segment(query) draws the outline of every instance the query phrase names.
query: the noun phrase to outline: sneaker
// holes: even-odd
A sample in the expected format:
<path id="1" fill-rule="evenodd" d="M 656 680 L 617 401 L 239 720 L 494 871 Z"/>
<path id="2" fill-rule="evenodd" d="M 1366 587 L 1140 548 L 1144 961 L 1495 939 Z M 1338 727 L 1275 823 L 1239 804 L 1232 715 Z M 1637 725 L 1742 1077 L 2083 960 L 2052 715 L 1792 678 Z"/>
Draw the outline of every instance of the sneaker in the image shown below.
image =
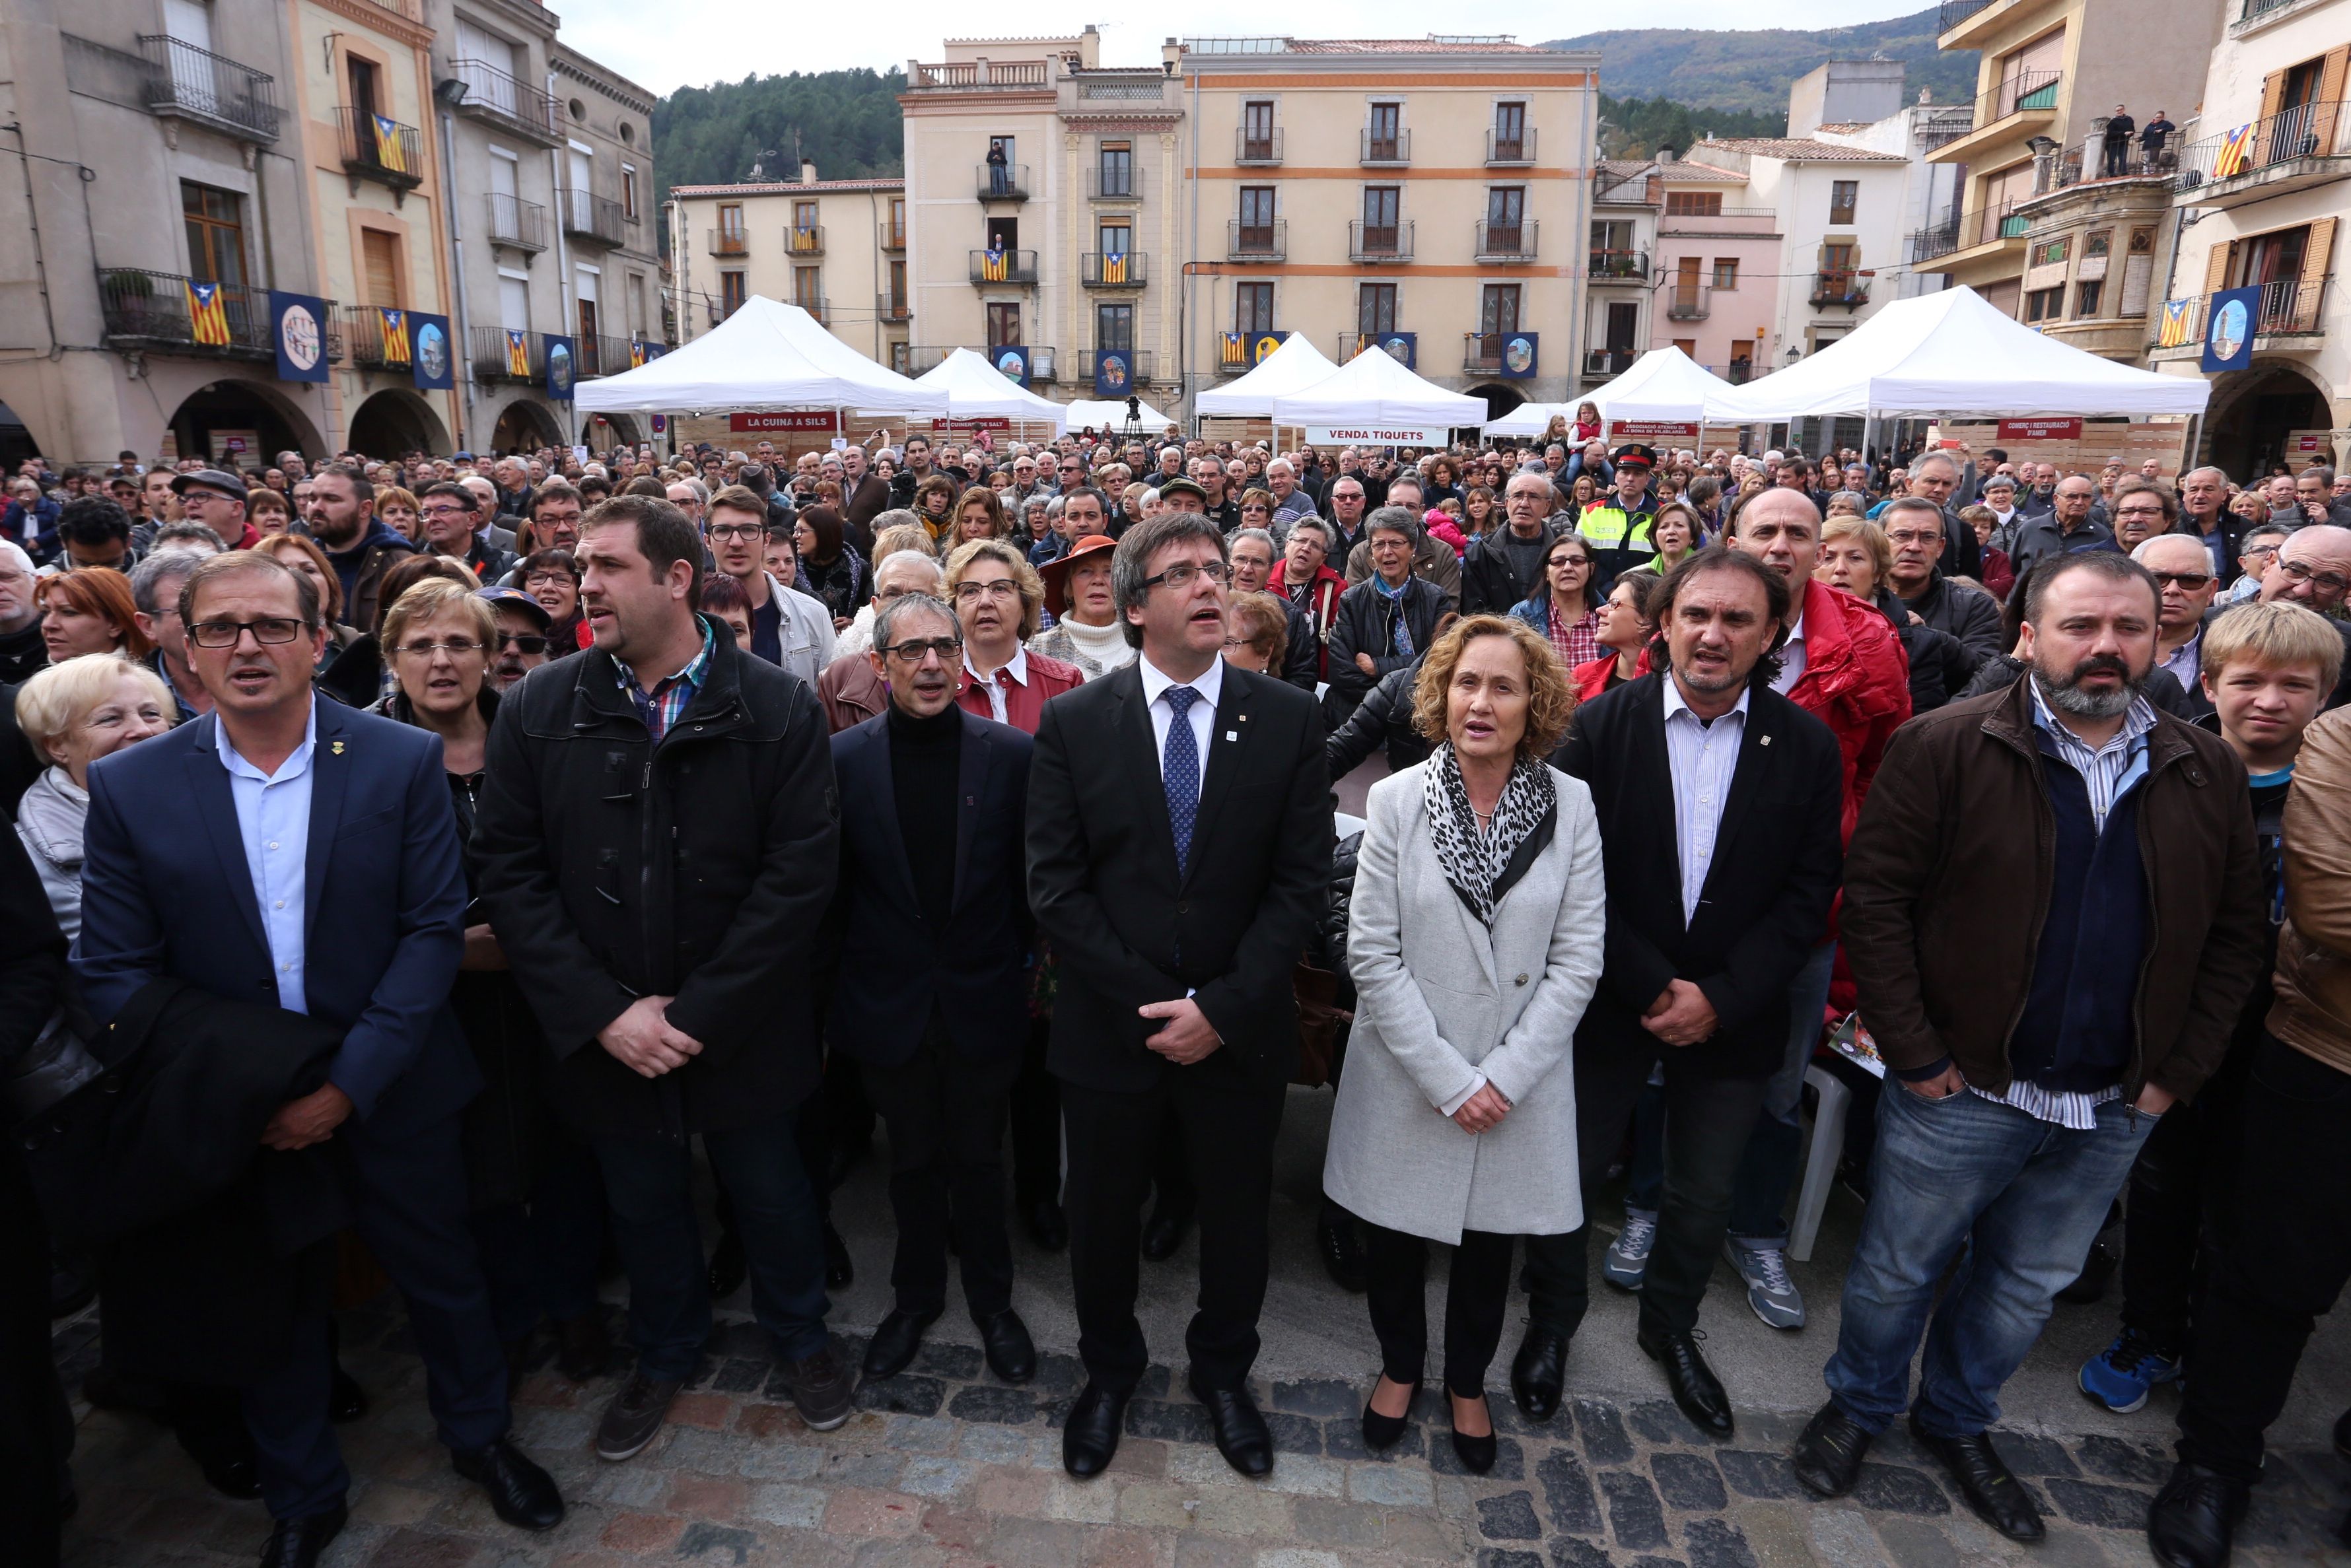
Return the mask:
<path id="1" fill-rule="evenodd" d="M 2154 1342 L 2127 1325 L 2109 1346 L 2083 1364 L 2078 1374 L 2078 1384 L 2085 1395 L 2118 1415 L 2136 1412 L 2147 1404 L 2154 1386 L 2179 1379 L 2179 1357 L 2164 1355 Z"/>
<path id="2" fill-rule="evenodd" d="M 1657 1232 L 1657 1211 L 1626 1207 L 1623 1229 L 1605 1251 L 1602 1276 L 1609 1282 L 1628 1291 L 1638 1292 L 1642 1287 L 1647 1262 Z"/>
<path id="3" fill-rule="evenodd" d="M 1802 1329 L 1807 1319 L 1802 1294 L 1787 1271 L 1784 1247 L 1774 1244 L 1760 1244 L 1726 1237 L 1725 1255 L 1747 1284 L 1748 1303 L 1755 1314 L 1765 1325 L 1784 1330 Z"/>
<path id="4" fill-rule="evenodd" d="M 655 1378 L 640 1372 L 632 1374 L 610 1402 L 600 1423 L 595 1447 L 600 1459 L 616 1462 L 631 1459 L 649 1445 L 659 1433 L 669 1407 L 683 1386 L 679 1380 Z"/>
<path id="5" fill-rule="evenodd" d="M 814 1431 L 830 1431 L 843 1425 L 853 1409 L 853 1379 L 829 1345 L 807 1358 L 783 1363 L 779 1373 L 804 1423 Z"/>

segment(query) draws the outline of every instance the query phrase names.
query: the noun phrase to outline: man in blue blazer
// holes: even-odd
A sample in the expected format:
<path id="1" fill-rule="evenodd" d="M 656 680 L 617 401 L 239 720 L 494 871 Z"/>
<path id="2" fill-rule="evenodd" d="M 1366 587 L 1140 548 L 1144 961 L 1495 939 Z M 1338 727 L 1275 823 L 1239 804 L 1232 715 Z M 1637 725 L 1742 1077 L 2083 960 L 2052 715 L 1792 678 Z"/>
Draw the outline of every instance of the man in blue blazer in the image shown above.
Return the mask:
<path id="1" fill-rule="evenodd" d="M 170 977 L 236 1001 L 263 1001 L 332 1023 L 346 1032 L 321 1088 L 280 1108 L 261 1137 L 266 1147 L 292 1150 L 331 1139 L 340 1147 L 358 1231 L 404 1294 L 440 1433 L 459 1473 L 485 1486 L 500 1518 L 526 1529 L 551 1529 L 564 1511 L 552 1479 L 509 1444 L 507 1373 L 469 1230 L 458 1116 L 481 1082 L 446 1002 L 464 947 L 465 875 L 437 737 L 314 697 L 310 679 L 327 634 L 314 586 L 270 556 L 241 551 L 211 558 L 189 576 L 179 595 L 192 666 L 215 701 L 214 712 L 91 770 L 82 930 L 72 958 L 92 1014 L 111 1021 L 150 981 Z M 263 1563 L 298 1568 L 314 1562 L 344 1523 L 348 1476 L 328 1423 L 330 1360 L 325 1312 L 299 1312 L 277 1366 L 240 1390 L 265 1499 L 277 1523 Z"/>
<path id="2" fill-rule="evenodd" d="M 870 661 L 890 693 L 885 712 L 831 737 L 841 805 L 841 869 L 829 924 L 841 947 L 826 1034 L 832 1047 L 859 1063 L 868 1094 L 890 1127 L 892 1204 L 897 1226 L 893 1307 L 877 1328 L 862 1364 L 868 1378 L 892 1377 L 914 1359 L 924 1329 L 944 1311 L 949 1234 L 960 1262 L 965 1296 L 992 1371 L 1007 1383 L 1025 1383 L 1036 1369 L 1033 1341 L 1009 1303 L 1013 1275 L 1000 1152 L 1029 1026 L 1026 964 L 1031 927 L 1024 885 L 1024 826 L 1032 741 L 1019 730 L 967 713 L 954 701 L 964 661 L 957 618 L 942 600 L 915 592 L 893 599 L 876 618 Z"/>

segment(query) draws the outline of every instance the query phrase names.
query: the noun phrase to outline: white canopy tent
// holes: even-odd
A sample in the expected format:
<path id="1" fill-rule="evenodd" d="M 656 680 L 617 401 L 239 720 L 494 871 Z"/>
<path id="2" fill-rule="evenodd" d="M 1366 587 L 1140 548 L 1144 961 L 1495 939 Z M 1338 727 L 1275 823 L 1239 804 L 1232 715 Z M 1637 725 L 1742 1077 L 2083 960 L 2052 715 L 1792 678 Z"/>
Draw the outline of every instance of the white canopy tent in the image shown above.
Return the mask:
<path id="1" fill-rule="evenodd" d="M 2136 369 L 2053 339 L 2003 314 L 1971 289 L 1961 286 L 1886 305 L 1847 337 L 1782 370 L 1730 390 L 1730 418 L 1751 423 L 1833 415 L 1889 416 L 1974 415 L 1984 417 L 2201 415 L 2210 396 L 2209 380 Z"/>
<path id="2" fill-rule="evenodd" d="M 1345 366 L 1306 389 L 1275 397 L 1271 414 L 1277 425 L 1307 426 L 1311 441 L 1389 445 L 1426 445 L 1442 442 L 1450 428 L 1482 425 L 1489 410 L 1484 399 L 1448 390 L 1421 378 L 1388 353 L 1375 349 L 1357 354 Z"/>
<path id="3" fill-rule="evenodd" d="M 1201 416 L 1271 417 L 1274 399 L 1299 391 L 1330 377 L 1338 369 L 1301 334 L 1294 332 L 1256 366 L 1228 385 L 1200 391 L 1194 400 L 1196 412 Z"/>
<path id="4" fill-rule="evenodd" d="M 1065 406 L 1068 429 L 1108 428 L 1113 434 L 1123 431 L 1128 416 L 1125 400 L 1075 400 Z M 1145 434 L 1159 434 L 1169 429 L 1174 421 L 1146 402 L 1137 400 L 1139 429 Z"/>
<path id="5" fill-rule="evenodd" d="M 575 406 L 581 412 L 691 413 L 830 409 L 896 412 L 946 418 L 951 413 L 946 392 L 919 385 L 868 358 L 831 334 L 804 309 L 756 295 L 710 331 L 633 370 L 576 383 Z"/>
<path id="6" fill-rule="evenodd" d="M 913 384 L 946 394 L 949 420 L 960 420 L 997 417 L 1051 423 L 1057 434 L 1069 427 L 1068 405 L 1054 402 L 1029 390 L 996 368 L 987 357 L 967 348 L 958 348 Z"/>
<path id="7" fill-rule="evenodd" d="M 1586 401 L 1597 405 L 1605 426 L 1620 421 L 1691 424 L 1745 422 L 1747 417 L 1739 408 L 1740 389 L 1702 368 L 1679 348 L 1669 347 L 1646 352 L 1626 371 L 1573 403 L 1526 404 L 1482 428 L 1488 436 L 1531 436 L 1542 434 L 1553 414 L 1573 415 Z"/>

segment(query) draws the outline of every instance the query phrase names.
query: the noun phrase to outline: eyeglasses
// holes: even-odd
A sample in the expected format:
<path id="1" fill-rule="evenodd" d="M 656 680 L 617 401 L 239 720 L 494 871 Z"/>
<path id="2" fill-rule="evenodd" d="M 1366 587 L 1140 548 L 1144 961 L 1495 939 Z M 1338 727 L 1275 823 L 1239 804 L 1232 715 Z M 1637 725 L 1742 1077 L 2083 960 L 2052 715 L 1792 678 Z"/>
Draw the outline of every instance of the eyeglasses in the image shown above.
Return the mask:
<path id="1" fill-rule="evenodd" d="M 2152 570 L 2150 574 L 2160 587 L 2179 587 L 2190 593 L 2201 591 L 2214 580 L 2210 573 Z"/>
<path id="2" fill-rule="evenodd" d="M 558 584 L 575 585 L 577 580 L 573 574 L 556 570 L 549 570 L 530 574 L 524 579 L 526 587 L 538 587 L 553 586 Z"/>
<path id="3" fill-rule="evenodd" d="M 452 504 L 440 506 L 427 505 L 421 508 L 421 515 L 427 518 L 442 519 L 469 516 L 471 510 Z"/>
<path id="4" fill-rule="evenodd" d="M 958 603 L 975 603 L 984 597 L 1002 601 L 1015 600 L 1019 596 L 1019 585 L 1011 579 L 1000 579 L 984 583 L 966 582 L 957 585 L 953 595 Z"/>
<path id="5" fill-rule="evenodd" d="M 542 634 L 518 634 L 501 631 L 496 634 L 494 646 L 500 651 L 510 646 L 524 654 L 538 654 L 546 651 L 549 639 Z M 453 644 L 452 652 L 458 651 Z"/>
<path id="6" fill-rule="evenodd" d="M 196 623 L 188 628 L 188 635 L 197 646 L 208 649 L 227 649 L 235 647 L 244 632 L 250 630 L 257 642 L 266 645 L 279 645 L 293 642 L 307 629 L 304 621 L 296 618 L 264 618 L 247 621 L 209 620 Z"/>
<path id="7" fill-rule="evenodd" d="M 1229 580 L 1229 568 L 1223 561 L 1213 561 L 1198 564 L 1179 564 L 1144 580 L 1140 587 L 1145 590 L 1163 584 L 1174 591 L 1182 591 L 1189 587 L 1196 576 L 1204 577 L 1210 583 L 1221 586 Z"/>
<path id="8" fill-rule="evenodd" d="M 2120 517 L 2134 517 L 2146 519 L 2159 518 L 2164 514 L 2164 508 L 2159 504 L 2149 506 L 2126 506 L 2117 509 L 2116 515 Z"/>
<path id="9" fill-rule="evenodd" d="M 910 639 L 881 649 L 885 657 L 896 659 L 907 663 L 920 664 L 926 655 L 936 655 L 943 663 L 956 659 L 964 646 L 959 637 L 941 637 L 928 639 Z"/>
<path id="10" fill-rule="evenodd" d="M 2274 544 L 2257 544 L 2245 546 L 2241 553 L 2241 557 L 2245 559 L 2259 558 L 2265 560 L 2275 556 L 2281 547 Z"/>
<path id="11" fill-rule="evenodd" d="M 761 537 L 765 532 L 764 524 L 712 524 L 707 531 L 709 538 L 714 541 L 748 541 Z"/>
<path id="12" fill-rule="evenodd" d="M 2339 573 L 2314 571 L 2307 563 L 2280 559 L 2276 563 L 2277 568 L 2297 582 L 2310 582 L 2324 593 L 2339 596 L 2351 587 L 2351 579 Z"/>
<path id="13" fill-rule="evenodd" d="M 485 644 L 470 638 L 451 638 L 441 641 L 419 640 L 400 645 L 394 650 L 397 655 L 420 659 L 428 658 L 437 651 L 445 650 L 455 658 L 483 652 Z"/>

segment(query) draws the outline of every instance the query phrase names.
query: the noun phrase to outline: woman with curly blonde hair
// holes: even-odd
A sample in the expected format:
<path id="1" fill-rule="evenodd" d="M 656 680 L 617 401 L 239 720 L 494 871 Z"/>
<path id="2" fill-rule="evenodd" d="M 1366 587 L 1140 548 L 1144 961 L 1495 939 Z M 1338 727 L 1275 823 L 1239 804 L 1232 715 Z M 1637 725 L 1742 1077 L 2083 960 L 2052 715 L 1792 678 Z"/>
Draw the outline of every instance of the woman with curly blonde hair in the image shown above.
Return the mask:
<path id="1" fill-rule="evenodd" d="M 1384 1366 L 1361 1419 L 1365 1446 L 1384 1450 L 1403 1438 L 1425 1369 L 1426 1241 L 1452 1243 L 1443 1366 L 1455 1450 L 1469 1472 L 1489 1471 L 1499 1451 L 1483 1385 L 1504 1324 L 1514 1236 L 1563 1234 L 1583 1225 L 1570 1044 L 1601 972 L 1605 916 L 1599 830 L 1589 788 L 1547 764 L 1575 707 L 1571 679 L 1543 636 L 1514 618 L 1482 614 L 1461 619 L 1433 642 L 1416 681 L 1415 722 L 1437 746 L 1428 759 L 1373 786 L 1352 907 L 1347 953 L 1359 996 L 1348 1062 L 1333 1113 L 1323 1179 L 1325 1193 L 1366 1222 L 1366 1297 Z"/>

